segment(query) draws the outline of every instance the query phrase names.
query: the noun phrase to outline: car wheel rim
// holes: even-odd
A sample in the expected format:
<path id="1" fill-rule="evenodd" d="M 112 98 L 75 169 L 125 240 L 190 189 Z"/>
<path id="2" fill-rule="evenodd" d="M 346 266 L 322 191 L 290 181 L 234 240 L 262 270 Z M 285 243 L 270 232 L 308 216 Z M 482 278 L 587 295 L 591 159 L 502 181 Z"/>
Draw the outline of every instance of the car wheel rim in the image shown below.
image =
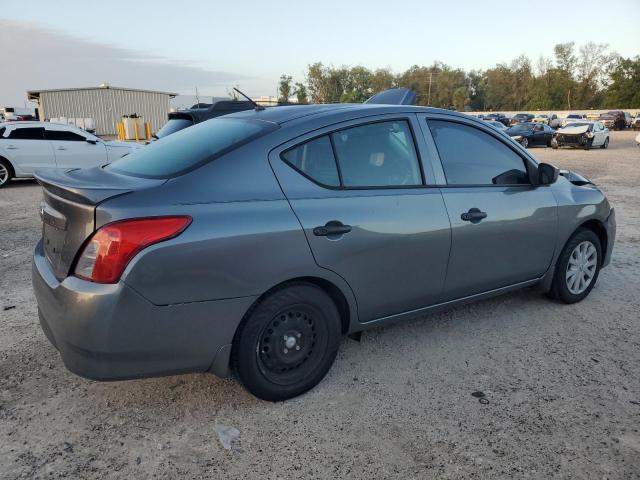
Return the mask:
<path id="1" fill-rule="evenodd" d="M 526 148 L 528 145 L 528 141 L 525 137 L 523 140 L 522 138 L 521 144 L 522 142 L 522 146 Z"/>
<path id="2" fill-rule="evenodd" d="M 575 247 L 570 256 L 565 275 L 566 285 L 569 292 L 575 295 L 581 294 L 591 285 L 597 269 L 598 258 L 597 251 L 592 242 L 584 241 Z"/>
<path id="3" fill-rule="evenodd" d="M 273 318 L 262 332 L 257 347 L 257 359 L 261 371 L 268 380 L 279 385 L 292 385 L 305 379 L 314 369 L 320 356 L 327 337 L 318 319 L 322 314 L 314 309 L 304 305 L 300 305 L 282 310 Z"/>
<path id="4" fill-rule="evenodd" d="M 4 165 L 0 164 L 0 186 L 5 184 L 8 180 L 9 174 L 8 170 Z"/>

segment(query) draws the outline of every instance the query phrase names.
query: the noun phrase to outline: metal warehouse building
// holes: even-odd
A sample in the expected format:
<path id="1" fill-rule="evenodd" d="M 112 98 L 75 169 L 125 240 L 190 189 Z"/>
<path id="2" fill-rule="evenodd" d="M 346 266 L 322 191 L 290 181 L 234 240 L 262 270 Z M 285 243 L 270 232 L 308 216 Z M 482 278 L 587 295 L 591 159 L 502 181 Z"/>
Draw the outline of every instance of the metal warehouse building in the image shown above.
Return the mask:
<path id="1" fill-rule="evenodd" d="M 28 99 L 38 103 L 39 117 L 43 119 L 66 117 L 93 118 L 95 122 L 96 134 L 101 135 L 116 135 L 116 124 L 123 115 L 136 114 L 151 124 L 151 129 L 154 133 L 166 123 L 169 110 L 169 100 L 177 95 L 176 93 L 113 87 L 105 85 L 99 87 L 77 88 L 46 90 L 36 90 L 27 92 Z"/>

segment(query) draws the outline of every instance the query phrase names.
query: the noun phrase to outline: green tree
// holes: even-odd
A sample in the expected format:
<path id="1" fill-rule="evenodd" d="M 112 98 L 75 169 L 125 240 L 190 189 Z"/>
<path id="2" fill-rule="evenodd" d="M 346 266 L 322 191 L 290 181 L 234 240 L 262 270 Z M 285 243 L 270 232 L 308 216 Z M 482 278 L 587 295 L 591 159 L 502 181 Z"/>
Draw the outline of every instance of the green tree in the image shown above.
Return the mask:
<path id="1" fill-rule="evenodd" d="M 610 83 L 603 97 L 602 107 L 607 108 L 640 108 L 640 55 L 633 58 L 617 58 L 610 73 Z"/>
<path id="2" fill-rule="evenodd" d="M 295 83 L 295 93 L 297 101 L 300 104 L 307 104 L 308 102 L 307 88 L 306 87 L 303 83 L 299 82 Z"/>
<path id="3" fill-rule="evenodd" d="M 287 75 L 282 74 L 280 78 L 279 86 L 278 90 L 279 92 L 279 96 L 278 101 L 283 103 L 287 103 L 292 95 L 292 77 Z"/>

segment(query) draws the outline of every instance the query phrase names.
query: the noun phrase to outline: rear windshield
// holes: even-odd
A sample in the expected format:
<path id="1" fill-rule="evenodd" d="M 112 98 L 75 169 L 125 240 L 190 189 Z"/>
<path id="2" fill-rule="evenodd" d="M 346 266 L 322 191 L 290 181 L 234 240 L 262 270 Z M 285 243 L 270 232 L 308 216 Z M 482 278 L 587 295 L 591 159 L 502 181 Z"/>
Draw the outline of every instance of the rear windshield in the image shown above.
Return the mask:
<path id="1" fill-rule="evenodd" d="M 183 118 L 176 118 L 174 119 L 169 119 L 167 123 L 156 133 L 156 138 L 162 138 L 192 125 L 194 124 L 191 120 Z"/>
<path id="2" fill-rule="evenodd" d="M 108 170 L 133 176 L 148 178 L 166 178 L 178 176 L 196 168 L 254 139 L 278 128 L 276 124 L 257 120 L 251 120 L 223 118 L 216 118 L 184 129 L 137 150 L 105 167 Z"/>

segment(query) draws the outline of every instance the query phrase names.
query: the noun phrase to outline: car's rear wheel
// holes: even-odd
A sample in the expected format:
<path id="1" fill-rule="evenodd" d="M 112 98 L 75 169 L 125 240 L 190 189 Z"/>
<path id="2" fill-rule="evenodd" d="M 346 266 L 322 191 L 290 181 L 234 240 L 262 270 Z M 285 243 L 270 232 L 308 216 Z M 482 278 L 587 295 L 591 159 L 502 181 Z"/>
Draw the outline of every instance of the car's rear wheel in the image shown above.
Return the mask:
<path id="1" fill-rule="evenodd" d="M 606 137 L 605 141 L 601 147 L 603 149 L 604 149 L 608 148 L 609 142 L 609 137 Z"/>
<path id="2" fill-rule="evenodd" d="M 12 177 L 13 173 L 11 166 L 6 160 L 0 158 L 0 188 L 8 184 Z"/>
<path id="3" fill-rule="evenodd" d="M 233 348 L 233 358 L 236 371 L 243 385 L 254 395 L 264 400 L 277 401 L 294 397 L 308 391 L 321 381 L 333 364 L 339 346 L 341 331 L 340 315 L 334 302 L 322 289 L 310 283 L 293 283 L 275 291 L 261 301 L 249 312 L 236 337 Z"/>
<path id="4" fill-rule="evenodd" d="M 557 149 L 559 148 L 559 144 L 557 140 L 558 139 L 552 138 L 551 141 L 550 145 L 553 149 Z"/>
<path id="5" fill-rule="evenodd" d="M 585 298 L 593 288 L 597 280 L 602 262 L 602 253 L 600 240 L 593 231 L 585 229 L 579 229 L 566 244 L 557 261 L 552 287 L 550 292 L 551 296 L 565 303 L 575 303 Z"/>

